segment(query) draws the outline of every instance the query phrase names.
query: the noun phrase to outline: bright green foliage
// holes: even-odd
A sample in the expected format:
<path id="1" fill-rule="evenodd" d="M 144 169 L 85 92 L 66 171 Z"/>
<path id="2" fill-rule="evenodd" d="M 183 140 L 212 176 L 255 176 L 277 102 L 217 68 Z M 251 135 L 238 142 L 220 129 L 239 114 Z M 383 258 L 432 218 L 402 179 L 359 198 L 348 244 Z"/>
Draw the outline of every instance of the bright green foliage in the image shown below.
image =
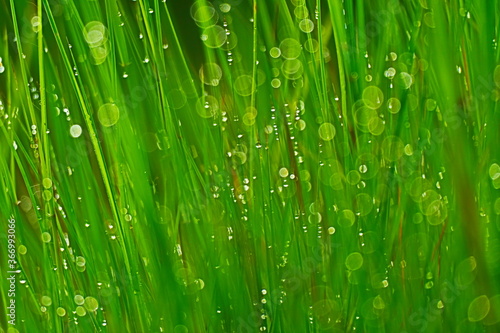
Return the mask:
<path id="1" fill-rule="evenodd" d="M 500 116 L 499 1 L 335 0 L 0 0 L 0 229 L 1 301 L 0 332 L 378 332 L 500 332 Z M 16 325 L 8 329 L 9 281 L 10 274 L 15 274 Z M 8 261 L 8 229 L 15 219 L 15 265 Z"/>

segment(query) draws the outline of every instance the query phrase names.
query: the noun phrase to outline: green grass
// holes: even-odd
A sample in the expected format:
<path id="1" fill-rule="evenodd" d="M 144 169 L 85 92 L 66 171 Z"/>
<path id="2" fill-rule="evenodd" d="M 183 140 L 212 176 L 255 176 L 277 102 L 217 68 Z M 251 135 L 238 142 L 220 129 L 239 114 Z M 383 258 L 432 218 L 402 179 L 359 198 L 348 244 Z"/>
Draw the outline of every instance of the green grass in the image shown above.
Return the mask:
<path id="1" fill-rule="evenodd" d="M 500 332 L 500 157 L 498 124 L 500 119 L 499 1 L 316 0 L 147 1 L 0 0 L 0 147 L 1 287 L 0 332 L 474 332 Z M 8 325 L 9 283 L 8 220 L 16 220 L 16 326 Z"/>

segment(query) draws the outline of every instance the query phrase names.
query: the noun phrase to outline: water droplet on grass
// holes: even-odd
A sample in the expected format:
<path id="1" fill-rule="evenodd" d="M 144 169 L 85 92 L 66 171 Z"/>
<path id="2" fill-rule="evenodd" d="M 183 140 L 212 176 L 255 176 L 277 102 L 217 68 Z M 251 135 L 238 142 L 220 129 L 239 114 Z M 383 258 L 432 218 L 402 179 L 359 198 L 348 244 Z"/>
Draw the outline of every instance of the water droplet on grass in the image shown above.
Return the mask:
<path id="1" fill-rule="evenodd" d="M 500 166 L 496 163 L 492 163 L 489 169 L 489 175 L 492 180 L 494 180 L 500 177 Z"/>
<path id="2" fill-rule="evenodd" d="M 374 177 L 378 172 L 380 168 L 378 159 L 374 155 L 370 153 L 365 153 L 358 156 L 356 160 L 356 166 L 357 170 L 361 173 L 361 179 L 370 179 Z"/>
<path id="3" fill-rule="evenodd" d="M 221 12 L 226 13 L 228 13 L 231 9 L 231 5 L 228 3 L 222 3 L 222 5 L 221 3 L 219 7 L 221 11 Z"/>
<path id="4" fill-rule="evenodd" d="M 353 212 L 351 210 L 347 209 L 346 209 L 339 213 L 338 222 L 338 224 L 342 227 L 350 227 L 354 224 L 355 220 L 355 216 Z"/>
<path id="5" fill-rule="evenodd" d="M 444 200 L 436 200 L 430 203 L 432 204 L 426 209 L 431 212 L 433 212 L 431 214 L 426 216 L 427 222 L 431 225 L 438 225 L 444 222 L 446 219 L 448 215 L 448 210 L 447 205 L 442 201 Z"/>
<path id="6" fill-rule="evenodd" d="M 89 296 L 85 298 L 84 303 L 85 308 L 89 311 L 96 311 L 98 308 L 98 301 L 93 297 Z"/>
<path id="7" fill-rule="evenodd" d="M 85 266 L 86 262 L 85 258 L 81 256 L 77 256 L 75 260 L 77 266 Z"/>
<path id="8" fill-rule="evenodd" d="M 18 252 L 22 255 L 26 254 L 27 252 L 27 247 L 23 245 L 20 245 L 18 249 Z"/>
<path id="9" fill-rule="evenodd" d="M 81 295 L 75 295 L 74 298 L 74 302 L 78 305 L 83 305 L 84 303 L 84 297 Z"/>
<path id="10" fill-rule="evenodd" d="M 255 121 L 256 115 L 254 115 L 250 113 L 245 113 L 242 120 L 243 120 L 243 122 L 246 126 L 250 126 L 254 125 Z"/>
<path id="11" fill-rule="evenodd" d="M 321 124 L 318 130 L 319 135 L 321 139 L 325 141 L 329 141 L 333 139 L 335 137 L 336 131 L 334 125 L 330 123 L 326 122 L 322 124 Z"/>
<path id="12" fill-rule="evenodd" d="M 368 132 L 368 126 L 371 120 L 378 117 L 377 111 L 371 108 L 369 108 L 365 106 L 361 106 L 355 110 L 354 113 L 354 117 L 355 123 L 357 126 L 357 128 L 363 132 Z"/>
<path id="13" fill-rule="evenodd" d="M 315 26 L 312 20 L 308 19 L 304 19 L 299 22 L 299 28 L 302 32 L 306 33 L 310 33 L 314 30 L 314 26 Z"/>
<path id="14" fill-rule="evenodd" d="M 306 123 L 303 119 L 301 119 L 296 122 L 295 127 L 300 131 L 306 130 L 305 129 L 307 124 Z"/>
<path id="15" fill-rule="evenodd" d="M 289 173 L 287 169 L 288 168 L 284 168 L 284 167 L 280 169 L 279 172 L 280 177 L 285 178 L 289 175 Z"/>
<path id="16" fill-rule="evenodd" d="M 79 316 L 85 316 L 87 312 L 86 311 L 84 307 L 82 306 L 77 306 L 76 310 L 76 314 Z"/>
<path id="17" fill-rule="evenodd" d="M 84 38 L 91 48 L 94 48 L 100 46 L 107 41 L 107 28 L 100 22 L 96 21 L 92 21 L 87 23 L 83 30 Z"/>
<path id="18" fill-rule="evenodd" d="M 334 172 L 329 178 L 328 186 L 329 184 L 334 190 L 339 191 L 344 189 L 343 184 L 344 178 L 343 174 L 342 174 L 338 172 Z"/>
<path id="19" fill-rule="evenodd" d="M 413 78 L 409 73 L 403 72 L 397 76 L 397 78 L 396 83 L 404 89 L 409 89 L 413 83 Z"/>
<path id="20" fill-rule="evenodd" d="M 371 109 L 378 109 L 382 104 L 384 100 L 384 96 L 382 90 L 376 86 L 369 86 L 364 89 L 362 94 L 362 98 L 366 106 Z"/>
<path id="21" fill-rule="evenodd" d="M 52 303 L 52 299 L 48 296 L 42 296 L 41 299 L 41 304 L 45 306 L 50 306 Z"/>
<path id="22" fill-rule="evenodd" d="M 191 16 L 195 22 L 199 27 L 206 27 L 215 24 L 218 20 L 218 14 L 214 7 L 209 3 L 201 1 L 197 1 L 192 5 L 190 10 Z M 204 5 L 208 3 L 210 5 Z"/>
<path id="23" fill-rule="evenodd" d="M 358 194 L 357 194 L 355 199 L 356 209 L 356 213 L 360 215 L 361 216 L 365 216 L 369 214 L 373 208 L 373 199 L 369 194 L 365 193 L 360 193 Z"/>
<path id="24" fill-rule="evenodd" d="M 48 190 L 44 190 L 42 193 L 42 196 L 45 201 L 47 201 L 51 200 L 53 196 L 52 192 Z"/>
<path id="25" fill-rule="evenodd" d="M 234 88 L 236 92 L 237 93 L 242 96 L 249 96 L 253 93 L 254 83 L 252 76 L 248 75 L 242 75 L 238 77 L 237 77 L 234 83 Z"/>
<path id="26" fill-rule="evenodd" d="M 100 46 L 95 48 L 92 48 L 90 52 L 93 59 L 93 64 L 95 65 L 99 65 L 105 62 L 107 57 L 109 53 L 109 49 L 105 44 L 104 46 Z"/>
<path id="27" fill-rule="evenodd" d="M 309 15 L 308 10 L 306 6 L 297 6 L 294 10 L 294 14 L 297 19 L 306 19 Z"/>
<path id="28" fill-rule="evenodd" d="M 212 86 L 217 86 L 222 77 L 222 70 L 218 64 L 214 63 L 208 63 L 203 65 L 200 69 L 199 74 L 201 80 L 204 84 Z"/>
<path id="29" fill-rule="evenodd" d="M 33 16 L 31 20 L 31 22 L 32 28 L 34 32 L 38 32 L 40 28 L 41 22 L 41 20 L 39 16 Z"/>
<path id="30" fill-rule="evenodd" d="M 217 48 L 221 47 L 225 43 L 226 43 L 228 37 L 227 36 L 225 29 L 217 25 L 213 25 L 204 29 L 203 33 L 201 37 L 201 38 L 206 46 L 210 48 Z"/>
<path id="31" fill-rule="evenodd" d="M 427 99 L 425 103 L 425 106 L 428 111 L 432 111 L 436 109 L 437 105 L 437 102 L 433 99 Z"/>
<path id="32" fill-rule="evenodd" d="M 272 47 L 269 52 L 271 57 L 274 58 L 279 58 L 281 55 L 281 50 L 277 47 Z"/>
<path id="33" fill-rule="evenodd" d="M 476 271 L 477 264 L 475 258 L 472 256 L 463 260 L 457 265 L 456 270 L 456 282 L 458 287 L 464 288 L 471 284 L 475 280 L 477 272 Z"/>
<path id="34" fill-rule="evenodd" d="M 280 43 L 279 47 L 281 51 L 283 58 L 288 59 L 295 59 L 299 57 L 301 53 L 301 45 L 296 39 L 290 38 L 286 38 Z"/>
<path id="35" fill-rule="evenodd" d="M 313 213 L 315 214 L 311 214 L 308 218 L 309 223 L 313 224 L 317 224 L 321 222 L 322 220 L 322 215 L 319 213 Z"/>
<path id="36" fill-rule="evenodd" d="M 469 321 L 474 322 L 480 321 L 485 318 L 488 314 L 490 310 L 490 302 L 487 296 L 485 295 L 481 295 L 474 299 L 470 304 L 468 308 L 468 317 Z"/>
<path id="37" fill-rule="evenodd" d="M 396 98 L 389 98 L 389 100 L 387 102 L 387 107 L 389 112 L 393 114 L 397 114 L 400 111 L 401 107 L 401 102 Z"/>
<path id="38" fill-rule="evenodd" d="M 367 125 L 368 130 L 372 135 L 377 136 L 382 134 L 385 128 L 385 124 L 383 120 L 381 118 L 377 117 L 372 117 L 368 123 L 368 127 Z"/>
<path id="39" fill-rule="evenodd" d="M 56 311 L 56 314 L 61 317 L 65 316 L 66 314 L 66 310 L 64 308 L 60 307 L 58 307 Z"/>
<path id="40" fill-rule="evenodd" d="M 303 65 L 301 61 L 297 59 L 288 59 L 284 61 L 283 62 L 281 68 L 283 74 L 287 79 L 294 80 L 298 79 L 303 74 L 304 68 L 303 70 Z"/>
<path id="41" fill-rule="evenodd" d="M 423 215 L 428 216 L 433 214 L 437 212 L 441 206 L 441 202 L 439 194 L 436 191 L 432 190 L 428 190 L 423 193 L 422 194 L 422 199 L 420 202 L 420 208 Z"/>
<path id="42" fill-rule="evenodd" d="M 82 132 L 82 129 L 80 125 L 76 124 L 70 127 L 70 134 L 73 138 L 77 138 L 81 136 Z"/>
<path id="43" fill-rule="evenodd" d="M 384 76 L 392 80 L 396 74 L 396 69 L 392 67 L 388 68 L 384 73 Z"/>
<path id="44" fill-rule="evenodd" d="M 51 236 L 48 232 L 44 232 L 41 234 L 41 238 L 44 243 L 47 243 L 51 241 Z"/>
<path id="45" fill-rule="evenodd" d="M 346 257 L 345 264 L 348 270 L 354 271 L 357 270 L 361 268 L 363 264 L 363 256 L 358 252 L 354 252 L 350 254 Z"/>
<path id="46" fill-rule="evenodd" d="M 234 165 L 242 165 L 246 163 L 247 159 L 247 155 L 245 152 L 241 151 L 236 151 L 232 156 L 232 158 Z"/>
<path id="47" fill-rule="evenodd" d="M 120 115 L 120 111 L 118 107 L 114 104 L 112 103 L 106 103 L 99 108 L 97 116 L 99 121 L 102 125 L 106 127 L 110 127 L 114 125 L 118 122 Z"/>
<path id="48" fill-rule="evenodd" d="M 359 172 L 356 170 L 350 170 L 346 176 L 346 181 L 351 185 L 356 185 L 361 180 L 361 176 Z"/>
<path id="49" fill-rule="evenodd" d="M 304 47 L 308 53 L 314 53 L 318 52 L 319 48 L 319 42 L 315 39 L 309 39 L 304 43 Z"/>
<path id="50" fill-rule="evenodd" d="M 49 178 L 45 178 L 42 180 L 42 184 L 44 188 L 49 189 L 52 185 L 52 180 Z"/>

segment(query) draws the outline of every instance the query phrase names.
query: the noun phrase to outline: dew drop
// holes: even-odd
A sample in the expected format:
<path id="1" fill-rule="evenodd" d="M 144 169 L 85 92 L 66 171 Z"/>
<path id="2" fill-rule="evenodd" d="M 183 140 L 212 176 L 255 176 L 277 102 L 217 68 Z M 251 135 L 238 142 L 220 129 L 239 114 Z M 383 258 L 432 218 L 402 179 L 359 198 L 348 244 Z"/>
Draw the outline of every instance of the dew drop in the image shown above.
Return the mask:
<path id="1" fill-rule="evenodd" d="M 45 243 L 47 243 L 51 241 L 51 235 L 47 232 L 43 232 L 41 235 L 42 241 Z"/>
<path id="2" fill-rule="evenodd" d="M 345 263 L 346 267 L 350 270 L 353 271 L 357 270 L 361 268 L 363 264 L 363 256 L 358 252 L 354 252 L 350 254 L 346 257 Z"/>
<path id="3" fill-rule="evenodd" d="M 487 296 L 485 295 L 481 295 L 474 299 L 470 304 L 468 310 L 468 317 L 469 321 L 474 322 L 480 321 L 485 318 L 488 314 L 490 310 L 490 302 Z"/>
<path id="4" fill-rule="evenodd" d="M 80 125 L 76 124 L 70 127 L 70 134 L 73 138 L 77 138 L 81 136 L 82 132 L 82 129 Z"/>
<path id="5" fill-rule="evenodd" d="M 89 296 L 85 298 L 84 303 L 85 308 L 89 311 L 96 311 L 98 308 L 98 302 L 96 298 Z"/>
<path id="6" fill-rule="evenodd" d="M 333 139 L 335 137 L 336 131 L 334 125 L 330 123 L 326 122 L 321 125 L 320 126 L 318 130 L 319 135 L 321 139 L 325 141 L 329 141 Z"/>
<path id="7" fill-rule="evenodd" d="M 118 122 L 120 115 L 120 111 L 118 107 L 114 104 L 112 103 L 106 103 L 101 106 L 98 111 L 98 119 L 101 124 L 106 127 L 110 127 L 114 125 Z"/>

